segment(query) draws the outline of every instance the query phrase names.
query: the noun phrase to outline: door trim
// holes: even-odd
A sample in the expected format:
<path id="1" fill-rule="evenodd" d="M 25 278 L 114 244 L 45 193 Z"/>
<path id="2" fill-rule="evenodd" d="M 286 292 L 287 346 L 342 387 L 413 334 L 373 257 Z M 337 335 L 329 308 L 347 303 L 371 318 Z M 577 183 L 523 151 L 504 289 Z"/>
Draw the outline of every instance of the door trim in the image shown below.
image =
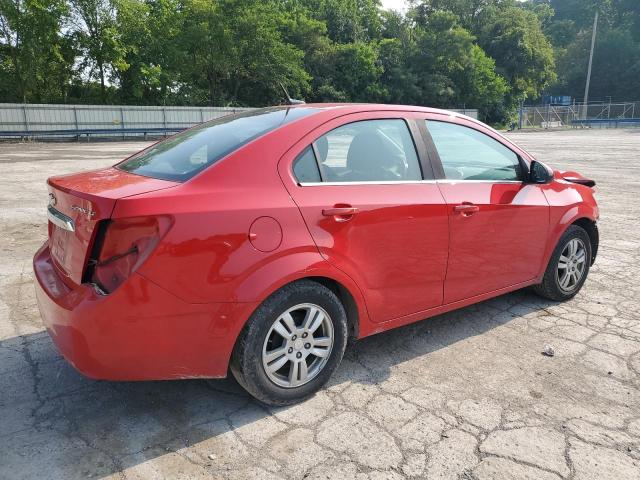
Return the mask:
<path id="1" fill-rule="evenodd" d="M 397 185 L 408 184 L 432 184 L 438 182 L 435 180 L 401 180 L 399 181 L 356 181 L 334 182 L 302 182 L 298 183 L 299 186 L 304 187 L 329 186 L 343 186 L 366 185 L 392 185 L 399 184 Z"/>
<path id="2" fill-rule="evenodd" d="M 422 180 L 388 181 L 356 181 L 334 182 L 301 182 L 296 185 L 303 187 L 332 186 L 375 185 L 428 184 L 446 184 L 469 183 L 496 184 L 524 184 L 525 182 L 519 180 L 515 181 L 509 180 L 481 180 L 447 179 L 440 179 L 436 180 Z"/>

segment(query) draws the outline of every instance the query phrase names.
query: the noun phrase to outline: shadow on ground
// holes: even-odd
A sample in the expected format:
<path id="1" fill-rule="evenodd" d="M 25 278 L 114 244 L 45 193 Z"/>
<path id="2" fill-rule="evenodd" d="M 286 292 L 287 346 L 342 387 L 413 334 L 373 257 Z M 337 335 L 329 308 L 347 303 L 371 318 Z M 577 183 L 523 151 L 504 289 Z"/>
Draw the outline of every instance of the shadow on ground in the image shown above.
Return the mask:
<path id="1" fill-rule="evenodd" d="M 75 372 L 57 352 L 47 334 L 42 332 L 0 341 L 0 367 L 3 379 L 0 386 L 0 409 L 4 414 L 0 431 L 0 450 L 4 459 L 0 465 L 0 478 L 41 476 L 44 464 L 56 478 L 82 478 L 108 475 L 172 452 L 190 456 L 189 461 L 206 464 L 211 454 L 223 462 L 231 450 L 243 446 L 230 441 L 216 443 L 222 451 L 212 452 L 210 447 L 199 449 L 196 445 L 208 439 L 243 430 L 243 438 L 254 436 L 260 441 L 261 431 L 270 425 L 263 425 L 255 432 L 251 431 L 251 423 L 281 414 L 289 409 L 299 409 L 291 414 L 305 415 L 305 405 L 276 409 L 267 408 L 251 399 L 232 378 L 206 381 L 192 380 L 157 382 L 107 382 L 90 380 Z M 426 363 L 435 352 L 458 342 L 483 334 L 516 318 L 545 308 L 550 305 L 526 291 L 521 291 L 362 340 L 349 346 L 342 364 L 326 388 L 330 391 L 346 383 L 380 384 L 388 378 L 392 370 L 407 361 L 419 358 Z M 34 470 L 25 469 L 25 465 L 32 465 Z"/>

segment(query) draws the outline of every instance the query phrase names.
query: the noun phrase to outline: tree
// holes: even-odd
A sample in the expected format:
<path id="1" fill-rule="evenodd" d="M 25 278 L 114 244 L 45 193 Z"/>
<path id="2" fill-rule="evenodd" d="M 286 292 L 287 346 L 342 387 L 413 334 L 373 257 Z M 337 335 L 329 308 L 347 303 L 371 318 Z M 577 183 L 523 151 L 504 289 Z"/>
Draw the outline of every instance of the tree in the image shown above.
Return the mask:
<path id="1" fill-rule="evenodd" d="M 380 55 L 380 59 L 383 71 L 380 80 L 387 93 L 385 100 L 392 103 L 403 104 L 415 104 L 420 103 L 422 96 L 422 92 L 419 85 L 419 77 L 412 67 L 410 60 L 415 49 L 415 44 L 412 42 L 403 43 L 399 38 L 388 38 L 381 41 L 379 47 Z"/>
<path id="2" fill-rule="evenodd" d="M 552 45 L 542 31 L 540 20 L 533 12 L 514 6 L 503 8 L 492 6 L 485 9 L 482 13 L 478 33 L 478 42 L 487 54 L 495 60 L 497 70 L 507 81 L 511 87 L 511 96 L 514 101 L 537 97 L 556 77 L 554 55 Z"/>
<path id="3" fill-rule="evenodd" d="M 0 0 L 0 96 L 10 101 L 25 102 L 29 101 L 36 102 L 47 101 L 51 98 L 60 100 L 64 98 L 66 89 L 72 74 L 73 54 L 71 43 L 61 32 L 61 21 L 67 16 L 67 6 L 63 0 Z"/>
<path id="4" fill-rule="evenodd" d="M 486 55 L 484 51 L 477 45 L 472 45 L 470 54 L 469 63 L 464 74 L 456 80 L 460 88 L 456 104 L 479 109 L 480 116 L 483 120 L 491 123 L 498 122 L 504 122 L 509 116 L 510 105 L 508 99 L 510 88 L 506 80 L 496 72 L 495 61 Z"/>
<path id="5" fill-rule="evenodd" d="M 163 104 L 170 103 L 179 104 L 191 102 L 175 94 L 180 89 L 180 73 L 184 55 L 179 47 L 178 42 L 184 19 L 180 12 L 181 5 L 178 0 L 117 0 L 117 24 L 122 44 L 126 46 L 124 57 L 127 69 L 115 71 L 120 87 L 120 98 L 123 103 Z"/>
<path id="6" fill-rule="evenodd" d="M 383 101 L 387 94 L 386 89 L 378 82 L 383 71 L 376 46 L 370 43 L 356 42 L 357 43 L 334 44 L 328 53 L 324 63 L 324 71 L 320 73 L 320 79 L 317 94 L 320 101 L 338 101 L 371 102 Z"/>
<path id="7" fill-rule="evenodd" d="M 570 95 L 581 100 L 584 90 L 594 14 L 599 12 L 598 33 L 595 47 L 590 99 L 604 100 L 608 97 L 621 100 L 634 100 L 640 90 L 639 64 L 640 40 L 640 3 L 636 0 L 530 0 L 527 7 L 536 9 L 546 5 L 555 12 L 544 24 L 544 31 L 552 41 L 557 59 L 558 80 L 548 89 L 550 93 Z"/>
<path id="8" fill-rule="evenodd" d="M 342 43 L 367 42 L 379 38 L 381 28 L 380 5 L 380 0 L 302 0 L 302 4 L 306 7 L 309 14 L 314 18 L 326 23 L 328 36 L 333 42 Z"/>
<path id="9" fill-rule="evenodd" d="M 122 42 L 117 26 L 115 4 L 110 0 L 69 0 L 71 10 L 70 25 L 79 48 L 84 54 L 80 66 L 80 71 L 86 71 L 89 77 L 97 79 L 100 85 L 100 95 L 102 103 L 106 103 L 106 92 L 107 80 L 115 78 L 115 70 L 125 70 L 128 66 L 125 61 L 125 47 Z"/>
<path id="10" fill-rule="evenodd" d="M 454 15 L 458 24 L 469 31 L 476 31 L 479 25 L 480 18 L 483 11 L 490 6 L 494 6 L 503 4 L 505 0 L 423 0 L 419 2 L 415 1 L 415 5 L 411 14 L 417 23 L 424 26 L 428 23 L 431 16 L 440 12 L 448 12 Z"/>
<path id="11" fill-rule="evenodd" d="M 495 64 L 475 42 L 475 37 L 458 23 L 457 16 L 448 10 L 430 13 L 426 27 L 417 30 L 417 49 L 410 63 L 415 69 L 422 93 L 422 103 L 436 106 L 447 107 L 455 106 L 480 109 L 482 116 L 495 121 L 495 113 L 502 110 L 497 106 L 503 106 L 505 97 L 509 90 L 504 78 L 496 73 Z"/>
<path id="12" fill-rule="evenodd" d="M 64 101 L 145 104 L 262 106 L 283 101 L 279 83 L 284 84 L 292 95 L 314 101 L 378 101 L 439 106 L 478 108 L 483 119 L 503 122 L 523 99 L 535 100 L 544 91 L 581 96 L 593 11 L 600 11 L 601 21 L 593 72 L 606 71 L 616 76 L 593 78 L 593 95 L 631 96 L 640 90 L 637 61 L 640 41 L 640 2 L 633 0 L 411 0 L 408 14 L 384 10 L 377 0 L 0 0 L 0 100 L 16 101 Z M 554 60 L 558 58 L 557 81 Z"/>
<path id="13" fill-rule="evenodd" d="M 615 100 L 637 100 L 640 90 L 640 44 L 634 38 L 630 30 L 622 29 L 612 29 L 600 32 L 597 39 L 593 62 L 590 92 L 590 99 L 605 101 L 609 98 Z M 551 90 L 560 94 L 569 92 L 580 99 L 584 91 L 586 71 L 590 47 L 591 31 L 581 31 L 559 59 L 559 81 Z"/>
<path id="14" fill-rule="evenodd" d="M 259 105 L 276 101 L 281 98 L 279 83 L 287 85 L 293 93 L 308 91 L 310 78 L 303 66 L 303 52 L 293 45 L 284 41 L 284 28 L 283 19 L 272 3 L 252 0 L 227 0 L 216 2 L 205 0 L 186 0 L 184 6 L 184 19 L 182 31 L 178 40 L 183 52 L 188 52 L 189 61 L 182 66 L 184 80 L 195 87 L 195 94 L 206 91 L 209 104 Z"/>

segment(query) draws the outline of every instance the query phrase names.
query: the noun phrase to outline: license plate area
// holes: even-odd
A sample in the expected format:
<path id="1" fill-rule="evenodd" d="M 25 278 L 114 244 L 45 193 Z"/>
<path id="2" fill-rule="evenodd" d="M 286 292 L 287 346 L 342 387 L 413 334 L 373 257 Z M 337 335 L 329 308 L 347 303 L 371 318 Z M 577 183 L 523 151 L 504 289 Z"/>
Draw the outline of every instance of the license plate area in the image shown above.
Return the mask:
<path id="1" fill-rule="evenodd" d="M 59 268 L 65 275 L 69 276 L 70 272 L 71 260 L 67 249 L 72 239 L 69 237 L 74 234 L 51 223 L 50 222 L 49 227 L 50 232 L 49 245 L 52 257 Z"/>

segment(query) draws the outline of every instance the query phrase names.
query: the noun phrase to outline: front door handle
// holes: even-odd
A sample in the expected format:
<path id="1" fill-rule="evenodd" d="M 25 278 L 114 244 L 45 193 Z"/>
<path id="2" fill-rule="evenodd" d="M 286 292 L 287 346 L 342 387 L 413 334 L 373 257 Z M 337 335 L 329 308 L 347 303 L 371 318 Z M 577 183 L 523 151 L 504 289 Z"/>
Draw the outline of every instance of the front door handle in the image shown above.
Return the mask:
<path id="1" fill-rule="evenodd" d="M 344 207 L 336 207 L 324 209 L 322 211 L 322 216 L 333 217 L 337 221 L 345 221 L 349 220 L 360 211 L 357 207 L 346 206 Z"/>
<path id="2" fill-rule="evenodd" d="M 470 216 L 474 214 L 479 211 L 479 206 L 469 203 L 462 203 L 464 204 L 457 205 L 454 207 L 454 211 L 463 215 L 464 216 Z"/>

